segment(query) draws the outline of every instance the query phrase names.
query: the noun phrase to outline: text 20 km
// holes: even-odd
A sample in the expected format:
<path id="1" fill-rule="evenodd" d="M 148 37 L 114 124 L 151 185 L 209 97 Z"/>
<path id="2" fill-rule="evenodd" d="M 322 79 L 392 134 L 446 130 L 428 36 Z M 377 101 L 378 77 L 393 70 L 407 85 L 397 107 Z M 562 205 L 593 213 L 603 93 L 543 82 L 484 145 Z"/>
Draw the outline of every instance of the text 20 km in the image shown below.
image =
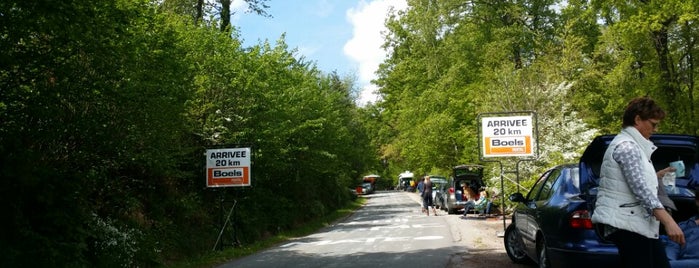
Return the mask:
<path id="1" fill-rule="evenodd" d="M 522 133 L 522 131 L 521 130 L 513 129 L 500 128 L 497 128 L 493 129 L 493 135 L 506 135 L 510 136 L 515 135 L 521 135 Z"/>
<path id="2" fill-rule="evenodd" d="M 228 160 L 216 160 L 215 162 L 215 166 L 217 167 L 234 166 L 239 166 L 241 165 L 240 161 Z"/>

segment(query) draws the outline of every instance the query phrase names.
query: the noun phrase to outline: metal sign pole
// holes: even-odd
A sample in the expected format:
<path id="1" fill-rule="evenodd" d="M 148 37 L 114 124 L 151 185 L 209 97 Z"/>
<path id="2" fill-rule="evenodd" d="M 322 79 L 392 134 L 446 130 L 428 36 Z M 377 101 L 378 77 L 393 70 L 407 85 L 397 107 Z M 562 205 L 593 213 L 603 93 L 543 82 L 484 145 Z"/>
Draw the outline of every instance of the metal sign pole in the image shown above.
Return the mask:
<path id="1" fill-rule="evenodd" d="M 479 114 L 477 118 L 479 131 L 479 150 L 480 160 L 486 162 L 497 162 L 500 167 L 501 203 L 501 211 L 503 223 L 503 231 L 497 234 L 498 237 L 503 237 L 507 227 L 505 213 L 505 201 L 504 174 L 507 173 L 504 168 L 502 161 L 488 160 L 488 158 L 495 157 L 519 157 L 514 171 L 509 173 L 514 173 L 519 182 L 519 164 L 523 161 L 532 161 L 538 159 L 538 126 L 536 113 L 531 111 L 520 111 L 518 112 L 507 112 Z M 493 117 L 483 118 L 484 115 L 493 115 Z"/>
<path id="2" fill-rule="evenodd" d="M 225 244 L 223 237 L 227 227 L 231 224 L 231 237 L 232 241 L 231 245 L 236 246 L 240 245 L 237 235 L 236 208 L 238 201 L 238 191 L 234 190 L 233 201 L 226 201 L 225 188 L 232 187 L 236 188 L 241 187 L 251 187 L 252 183 L 253 145 L 233 144 L 235 145 L 216 146 L 220 148 L 207 149 L 205 154 L 205 170 L 206 184 L 207 188 L 221 188 L 219 201 L 220 211 L 220 222 L 221 226 L 213 250 L 223 250 Z M 225 203 L 233 203 L 225 218 Z"/>
<path id="3" fill-rule="evenodd" d="M 497 233 L 495 234 L 499 237 L 504 237 L 504 233 L 506 229 L 505 205 L 505 199 L 504 178 L 504 174 L 503 165 L 501 161 L 498 161 L 498 162 L 500 166 L 500 176 L 501 196 L 501 210 L 503 227 L 503 231 L 501 233 Z"/>

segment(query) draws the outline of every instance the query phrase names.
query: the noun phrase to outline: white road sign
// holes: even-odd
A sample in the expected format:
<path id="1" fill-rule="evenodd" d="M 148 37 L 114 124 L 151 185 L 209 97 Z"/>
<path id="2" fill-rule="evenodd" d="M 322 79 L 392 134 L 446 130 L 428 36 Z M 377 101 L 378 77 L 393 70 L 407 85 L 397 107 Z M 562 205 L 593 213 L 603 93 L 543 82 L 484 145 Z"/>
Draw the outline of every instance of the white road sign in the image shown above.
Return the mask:
<path id="1" fill-rule="evenodd" d="M 533 131 L 534 123 L 530 114 L 525 116 L 516 116 L 486 117 L 482 118 L 482 148 L 484 157 L 500 157 L 523 156 L 534 156 L 533 147 L 534 141 Z"/>
<path id="2" fill-rule="evenodd" d="M 206 151 L 207 173 L 207 187 L 220 187 L 243 186 L 250 186 L 251 166 L 251 152 L 250 148 L 229 148 L 227 149 L 210 149 Z"/>

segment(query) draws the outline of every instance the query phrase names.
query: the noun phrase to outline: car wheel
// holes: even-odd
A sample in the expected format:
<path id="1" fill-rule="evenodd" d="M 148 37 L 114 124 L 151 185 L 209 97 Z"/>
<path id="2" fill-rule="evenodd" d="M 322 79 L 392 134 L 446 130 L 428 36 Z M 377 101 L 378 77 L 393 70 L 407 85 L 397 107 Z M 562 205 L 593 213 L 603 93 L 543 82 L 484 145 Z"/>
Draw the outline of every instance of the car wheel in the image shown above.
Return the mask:
<path id="1" fill-rule="evenodd" d="M 507 255 L 515 263 L 526 264 L 530 264 L 534 261 L 529 258 L 526 254 L 522 240 L 520 235 L 514 224 L 510 224 L 506 229 L 504 238 L 504 242 Z"/>
<path id="2" fill-rule="evenodd" d="M 538 267 L 543 268 L 547 268 L 551 267 L 547 252 L 547 247 L 544 239 L 543 238 L 537 243 L 538 257 Z"/>
<path id="3" fill-rule="evenodd" d="M 450 207 L 448 202 L 447 201 L 446 209 L 448 214 L 455 214 L 456 212 L 454 208 Z"/>

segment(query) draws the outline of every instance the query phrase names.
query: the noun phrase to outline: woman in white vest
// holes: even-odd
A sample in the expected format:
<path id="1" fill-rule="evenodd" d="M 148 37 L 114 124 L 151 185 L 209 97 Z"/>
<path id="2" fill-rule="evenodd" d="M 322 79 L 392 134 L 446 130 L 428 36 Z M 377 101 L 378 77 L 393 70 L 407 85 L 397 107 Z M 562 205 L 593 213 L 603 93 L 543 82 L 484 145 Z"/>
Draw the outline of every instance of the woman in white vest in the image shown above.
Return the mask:
<path id="1" fill-rule="evenodd" d="M 658 179 L 650 158 L 656 148 L 649 138 L 666 114 L 653 100 L 647 97 L 640 97 L 630 101 L 623 115 L 622 130 L 611 142 L 605 153 L 600 173 L 600 185 L 592 221 L 604 225 L 604 236 L 618 246 L 620 258 L 624 267 L 669 267 L 668 260 L 662 243 L 659 239 L 659 227 L 662 222 L 669 238 L 683 246 L 685 235 L 663 206 L 658 197 Z"/>

